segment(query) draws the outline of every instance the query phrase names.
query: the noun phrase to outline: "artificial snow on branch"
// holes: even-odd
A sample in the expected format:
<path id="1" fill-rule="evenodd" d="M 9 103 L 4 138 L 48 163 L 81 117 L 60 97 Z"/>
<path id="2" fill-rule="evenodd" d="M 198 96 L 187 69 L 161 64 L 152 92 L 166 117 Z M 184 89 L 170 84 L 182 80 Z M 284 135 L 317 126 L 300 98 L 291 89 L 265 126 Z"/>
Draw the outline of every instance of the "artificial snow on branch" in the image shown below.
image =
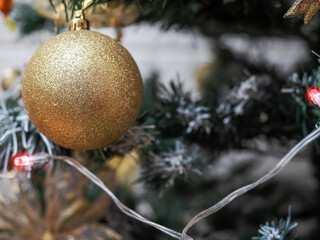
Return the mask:
<path id="1" fill-rule="evenodd" d="M 280 219 L 279 223 L 277 225 L 275 221 L 270 222 L 272 223 L 267 222 L 263 225 L 261 225 L 259 231 L 258 229 L 259 236 L 253 237 L 252 236 L 252 240 L 295 240 L 295 237 L 292 237 L 290 233 L 291 233 L 291 230 L 298 226 L 298 222 L 291 223 L 291 209 L 289 206 L 289 210 L 288 217 L 285 219 Z"/>

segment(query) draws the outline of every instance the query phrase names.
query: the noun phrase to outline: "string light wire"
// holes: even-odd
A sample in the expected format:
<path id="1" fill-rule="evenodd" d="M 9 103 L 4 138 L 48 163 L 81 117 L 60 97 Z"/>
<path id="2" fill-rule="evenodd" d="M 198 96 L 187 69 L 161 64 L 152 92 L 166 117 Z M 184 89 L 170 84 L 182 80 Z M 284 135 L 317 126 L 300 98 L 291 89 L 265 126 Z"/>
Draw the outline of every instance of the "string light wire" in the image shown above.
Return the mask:
<path id="1" fill-rule="evenodd" d="M 181 233 L 158 224 L 145 218 L 133 210 L 124 205 L 104 183 L 95 175 L 82 165 L 76 160 L 66 156 L 57 156 L 49 154 L 36 154 L 30 157 L 31 162 L 34 163 L 52 160 L 60 160 L 75 168 L 109 195 L 110 197 L 122 212 L 128 216 L 151 226 L 176 239 L 181 240 L 194 240 L 189 236 L 187 235 L 187 231 L 194 225 L 201 220 L 216 212 L 245 193 L 253 189 L 277 175 L 292 159 L 298 152 L 320 136 L 320 128 L 317 128 L 296 145 L 279 161 L 277 165 L 266 174 L 254 182 L 238 189 L 234 191 L 213 206 L 201 212 L 191 219 Z"/>
<path id="2" fill-rule="evenodd" d="M 32 163 L 39 163 L 44 161 L 53 160 L 60 160 L 75 168 L 109 195 L 109 196 L 123 213 L 132 218 L 149 225 L 178 240 L 182 239 L 182 234 L 178 232 L 158 224 L 151 221 L 145 218 L 133 210 L 129 208 L 121 202 L 107 186 L 95 175 L 82 165 L 76 160 L 66 156 L 58 156 L 46 154 L 36 154 L 32 156 L 31 155 L 30 159 Z M 190 236 L 186 235 L 184 239 L 187 240 L 194 240 Z"/>
<path id="3" fill-rule="evenodd" d="M 201 220 L 218 211 L 231 202 L 245 193 L 253 189 L 277 175 L 291 160 L 298 152 L 310 143 L 316 139 L 320 136 L 320 128 L 317 128 L 303 139 L 294 147 L 279 161 L 277 165 L 266 174 L 254 182 L 238 189 L 231 193 L 219 202 L 211 207 L 201 212 L 191 219 L 183 230 L 182 235 L 182 240 L 186 240 L 186 232 L 195 224 Z"/>

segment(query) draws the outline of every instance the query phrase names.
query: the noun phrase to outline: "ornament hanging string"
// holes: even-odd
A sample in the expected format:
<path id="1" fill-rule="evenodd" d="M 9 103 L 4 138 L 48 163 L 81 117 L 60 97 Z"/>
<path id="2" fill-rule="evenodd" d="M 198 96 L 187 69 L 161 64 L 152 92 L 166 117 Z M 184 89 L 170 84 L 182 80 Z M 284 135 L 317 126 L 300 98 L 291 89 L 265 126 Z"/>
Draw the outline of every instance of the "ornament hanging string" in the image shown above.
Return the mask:
<path id="1" fill-rule="evenodd" d="M 80 6 L 82 7 L 78 8 L 80 7 L 76 4 L 72 5 L 72 10 L 71 19 L 73 16 L 75 11 L 78 10 L 82 10 L 80 11 L 84 12 L 91 7 L 99 2 L 99 0 L 84 0 L 82 4 Z M 65 1 L 67 0 L 62 0 L 62 2 L 61 2 L 64 6 L 66 21 L 69 21 L 68 9 L 69 7 L 67 2 Z M 54 3 L 53 0 L 49 0 L 49 2 L 54 12 L 56 13 L 57 11 Z"/>
<path id="2" fill-rule="evenodd" d="M 124 205 L 102 181 L 95 175 L 77 161 L 69 157 L 63 156 L 56 156 L 48 154 L 36 154 L 31 157 L 31 161 L 34 163 L 46 161 L 54 159 L 63 161 L 69 165 L 75 168 L 108 194 L 121 211 L 128 216 L 151 226 L 176 239 L 183 240 L 192 240 L 192 238 L 186 234 L 189 229 L 196 223 L 221 209 L 228 204 L 245 193 L 253 189 L 277 175 L 291 160 L 296 154 L 306 146 L 316 139 L 320 136 L 320 127 L 309 134 L 287 153 L 278 163 L 275 167 L 266 174 L 254 182 L 238 189 L 231 193 L 219 202 L 207 209 L 201 212 L 191 219 L 181 233 L 168 228 L 153 222 L 143 217 L 139 214 L 133 210 Z"/>

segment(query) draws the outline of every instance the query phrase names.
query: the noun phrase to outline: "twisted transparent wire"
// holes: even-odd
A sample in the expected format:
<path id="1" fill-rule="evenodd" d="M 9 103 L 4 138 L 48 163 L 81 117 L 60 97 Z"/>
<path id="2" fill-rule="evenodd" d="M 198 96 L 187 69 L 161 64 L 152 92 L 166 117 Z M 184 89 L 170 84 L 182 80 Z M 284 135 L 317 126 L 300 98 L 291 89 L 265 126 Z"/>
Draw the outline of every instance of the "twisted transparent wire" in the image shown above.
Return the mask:
<path id="1" fill-rule="evenodd" d="M 320 127 L 312 132 L 308 135 L 296 145 L 279 161 L 277 165 L 266 174 L 254 182 L 238 189 L 231 193 L 219 202 L 211 207 L 201 212 L 191 219 L 183 230 L 181 239 L 183 240 L 187 239 L 186 236 L 186 232 L 195 224 L 201 220 L 218 211 L 231 202 L 245 193 L 255 188 L 265 182 L 269 180 L 279 173 L 291 160 L 298 152 L 310 143 L 320 136 Z"/>
<path id="2" fill-rule="evenodd" d="M 133 210 L 124 205 L 113 193 L 99 178 L 82 165 L 76 160 L 66 156 L 57 156 L 46 154 L 36 154 L 31 157 L 31 161 L 35 162 L 39 162 L 51 160 L 61 160 L 76 169 L 80 172 L 99 187 L 105 192 L 106 192 L 122 212 L 128 216 L 151 226 L 176 239 L 182 239 L 182 234 L 178 232 L 158 224 L 151 221 L 145 218 Z M 192 240 L 192 238 L 186 235 L 185 238 L 187 240 Z"/>
<path id="3" fill-rule="evenodd" d="M 313 141 L 320 136 L 320 127 L 312 132 L 302 140 L 294 147 L 281 159 L 277 165 L 266 174 L 254 182 L 238 189 L 231 193 L 223 199 L 211 207 L 201 212 L 191 219 L 181 233 L 158 224 L 151 221 L 145 218 L 133 210 L 124 205 L 100 179 L 86 168 L 80 164 L 77 160 L 64 156 L 56 156 L 48 154 L 37 154 L 32 156 L 31 159 L 34 163 L 44 161 L 53 160 L 51 159 L 61 160 L 65 162 L 69 165 L 75 168 L 109 195 L 110 197 L 122 212 L 128 216 L 151 226 L 176 239 L 183 240 L 192 240 L 192 238 L 186 234 L 189 229 L 196 223 L 221 209 L 228 204 L 245 193 L 253 189 L 272 178 L 280 172 L 291 160 L 298 152 Z"/>

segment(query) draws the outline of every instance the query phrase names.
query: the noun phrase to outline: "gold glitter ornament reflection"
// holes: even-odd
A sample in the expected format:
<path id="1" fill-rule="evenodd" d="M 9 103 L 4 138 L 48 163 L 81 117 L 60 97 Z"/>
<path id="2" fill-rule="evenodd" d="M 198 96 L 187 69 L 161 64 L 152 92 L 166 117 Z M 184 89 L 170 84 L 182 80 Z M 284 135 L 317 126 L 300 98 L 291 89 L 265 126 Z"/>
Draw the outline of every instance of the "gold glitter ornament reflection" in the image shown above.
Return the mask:
<path id="1" fill-rule="evenodd" d="M 23 102 L 30 119 L 38 129 L 42 133 L 53 142 L 66 148 L 78 150 L 85 150 L 98 148 L 108 145 L 121 137 L 134 121 L 139 113 L 143 92 L 142 80 L 138 67 L 128 51 L 115 40 L 97 32 L 86 30 L 74 30 L 57 35 L 46 42 L 36 51 L 26 67 L 22 83 L 22 90 Z"/>

